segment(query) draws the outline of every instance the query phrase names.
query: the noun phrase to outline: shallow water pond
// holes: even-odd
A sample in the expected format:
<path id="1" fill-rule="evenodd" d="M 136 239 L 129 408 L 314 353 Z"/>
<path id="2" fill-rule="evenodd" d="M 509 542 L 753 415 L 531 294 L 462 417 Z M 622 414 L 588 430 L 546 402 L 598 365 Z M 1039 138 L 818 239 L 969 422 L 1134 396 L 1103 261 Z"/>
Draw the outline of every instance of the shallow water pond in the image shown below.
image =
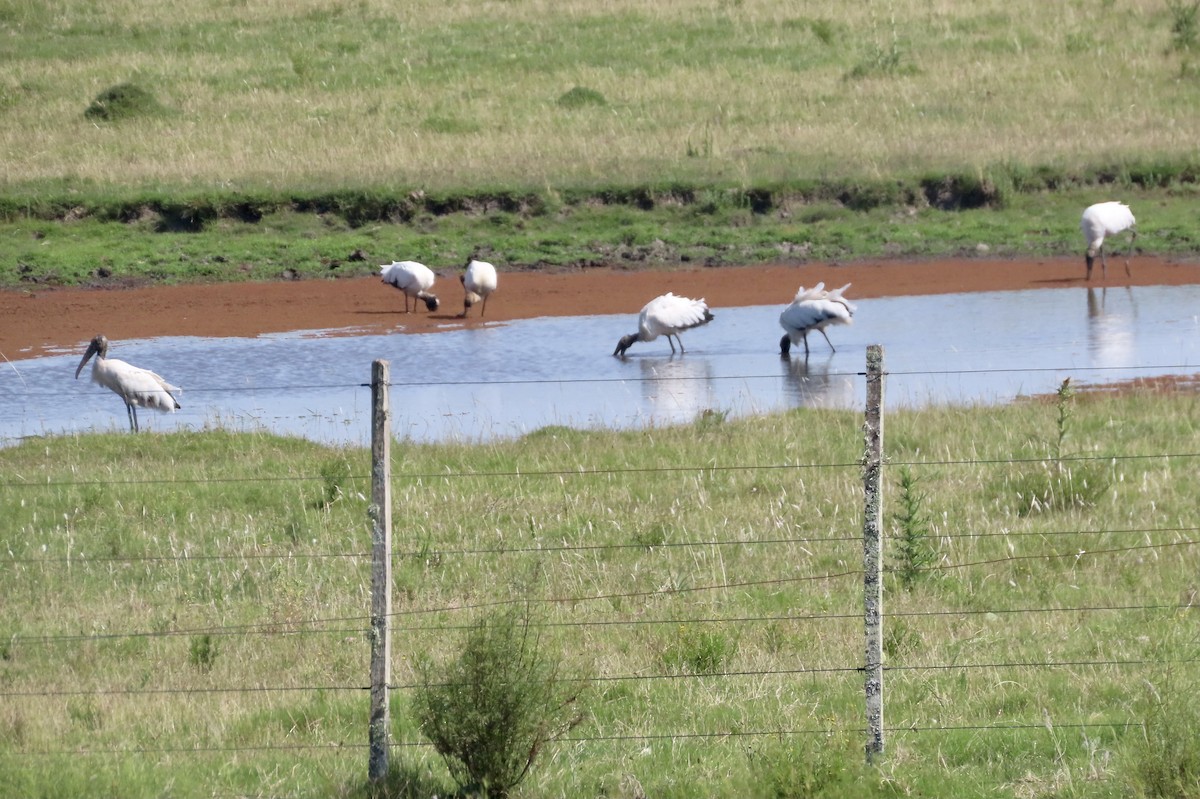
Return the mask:
<path id="1" fill-rule="evenodd" d="M 395 434 L 418 441 L 478 441 L 517 436 L 545 426 L 633 428 L 688 422 L 707 410 L 738 416 L 801 406 L 862 407 L 866 350 L 871 343 L 884 346 L 887 406 L 919 406 L 931 403 L 997 403 L 1022 395 L 1051 393 L 1068 376 L 1078 383 L 1106 384 L 1161 375 L 1194 375 L 1200 371 L 1200 286 L 1106 289 L 1055 289 L 860 300 L 854 324 L 829 330 L 835 353 L 818 333 L 809 335 L 810 357 L 794 349 L 790 361 L 778 357 L 780 305 L 715 309 L 712 324 L 682 334 L 687 353 L 672 355 L 666 339 L 634 345 L 623 360 L 610 355 L 619 337 L 637 327 L 634 315 L 545 318 L 426 335 L 340 335 L 338 331 L 310 331 L 251 339 L 170 337 L 113 343 L 109 355 L 154 370 L 184 389 L 180 413 L 140 412 L 142 430 L 206 429 L 265 430 L 332 443 L 369 444 L 371 367 L 376 358 L 390 361 Z M 76 381 L 73 374 L 87 342 L 71 353 L 0 365 L 0 443 L 10 444 L 27 436 L 128 428 L 120 398 L 90 382 L 90 364 Z"/>

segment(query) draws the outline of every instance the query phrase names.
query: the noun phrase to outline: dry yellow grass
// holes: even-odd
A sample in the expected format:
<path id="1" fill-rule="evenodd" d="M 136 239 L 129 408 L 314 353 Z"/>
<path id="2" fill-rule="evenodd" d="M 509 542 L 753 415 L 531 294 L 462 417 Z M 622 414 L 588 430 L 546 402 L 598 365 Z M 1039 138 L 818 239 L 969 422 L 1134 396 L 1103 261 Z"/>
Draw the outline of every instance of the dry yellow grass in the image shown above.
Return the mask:
<path id="1" fill-rule="evenodd" d="M 741 182 L 784 178 L 873 177 L 925 170 L 984 170 L 995 164 L 1077 166 L 1191 154 L 1200 124 L 1200 84 L 1169 49 L 1171 19 L 1165 8 L 1149 0 L 1105 6 L 1027 2 L 931 3 L 908 0 L 851 7 L 828 1 L 797 6 L 776 0 L 737 2 L 466 2 L 393 4 L 368 0 L 191 3 L 130 0 L 100 6 L 78 0 L 17 5 L 8 28 L 5 75 L 0 81 L 1 188 L 51 181 L 166 187 L 409 186 L 433 190 L 495 184 L 546 185 L 681 178 Z M 125 81 L 148 87 L 172 114 L 116 124 L 94 124 L 81 113 L 99 92 Z M 577 84 L 603 94 L 606 105 L 566 110 L 555 100 Z"/>

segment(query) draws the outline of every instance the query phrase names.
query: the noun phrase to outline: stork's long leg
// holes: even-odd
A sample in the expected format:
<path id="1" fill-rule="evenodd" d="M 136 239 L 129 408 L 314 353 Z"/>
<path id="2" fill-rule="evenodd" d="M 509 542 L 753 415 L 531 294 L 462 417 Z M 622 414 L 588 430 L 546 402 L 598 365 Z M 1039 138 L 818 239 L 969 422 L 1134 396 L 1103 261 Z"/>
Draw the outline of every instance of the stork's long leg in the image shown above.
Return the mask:
<path id="1" fill-rule="evenodd" d="M 136 432 L 139 430 L 135 405 L 131 403 L 126 403 L 127 410 L 127 414 L 129 418 L 131 429 L 131 431 Z"/>
<path id="2" fill-rule="evenodd" d="M 675 347 L 672 336 L 669 332 L 667 335 L 668 342 L 671 347 L 671 350 L 673 354 L 676 352 Z"/>
<path id="3" fill-rule="evenodd" d="M 828 337 L 823 328 L 817 328 L 821 333 L 829 345 L 832 352 L 836 352 L 836 351 Z"/>
<path id="4" fill-rule="evenodd" d="M 1131 277 L 1129 262 L 1137 235 L 1137 230 L 1131 230 L 1132 235 L 1130 241 L 1130 245 L 1125 260 L 1125 269 L 1127 277 Z"/>
<path id="5" fill-rule="evenodd" d="M 676 333 L 675 338 L 678 340 L 679 344 L 680 351 L 681 353 L 685 352 L 684 346 L 683 346 L 681 337 L 677 334 Z"/>

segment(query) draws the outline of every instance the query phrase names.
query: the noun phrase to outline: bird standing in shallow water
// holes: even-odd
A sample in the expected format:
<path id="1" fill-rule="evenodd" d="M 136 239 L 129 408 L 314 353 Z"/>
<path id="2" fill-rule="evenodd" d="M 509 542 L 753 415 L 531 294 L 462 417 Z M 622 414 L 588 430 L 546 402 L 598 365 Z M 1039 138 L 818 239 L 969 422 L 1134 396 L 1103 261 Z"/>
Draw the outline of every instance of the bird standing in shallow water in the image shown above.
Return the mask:
<path id="1" fill-rule="evenodd" d="M 416 300 L 424 300 L 428 311 L 436 311 L 439 305 L 438 297 L 430 292 L 435 280 L 434 272 L 423 264 L 413 261 L 401 261 L 381 266 L 381 280 L 401 291 L 405 296 L 405 313 L 409 312 L 408 304 L 409 298 L 413 298 L 413 310 L 416 310 Z"/>
<path id="2" fill-rule="evenodd" d="M 498 283 L 497 271 L 491 263 L 471 259 L 468 263 L 464 274 L 459 276 L 464 288 L 464 309 L 460 317 L 465 319 L 471 306 L 482 299 L 481 316 L 485 316 L 487 299 L 490 294 L 496 290 Z"/>
<path id="3" fill-rule="evenodd" d="M 92 381 L 109 389 L 121 397 L 126 406 L 131 429 L 134 433 L 139 430 L 136 410 L 138 406 L 171 412 L 181 407 L 173 394 L 182 390 L 168 383 L 159 375 L 151 371 L 134 366 L 121 360 L 107 358 L 109 342 L 104 335 L 98 335 L 92 339 L 76 371 L 76 380 L 89 359 L 95 356 L 92 372 Z"/>
<path id="4" fill-rule="evenodd" d="M 685 352 L 679 335 L 682 331 L 706 324 L 714 318 L 704 299 L 694 300 L 668 292 L 650 301 L 640 312 L 638 332 L 621 337 L 612 355 L 623 357 L 627 349 L 636 341 L 649 342 L 662 335 L 666 336 L 674 354 L 675 346 L 672 337 L 679 342 L 679 352 Z"/>
<path id="5" fill-rule="evenodd" d="M 1119 202 L 1111 201 L 1090 205 L 1083 213 L 1081 220 L 1081 230 L 1087 243 L 1086 260 L 1086 279 L 1090 280 L 1095 256 L 1099 254 L 1102 266 L 1102 276 L 1106 278 L 1106 260 L 1103 247 L 1106 236 L 1114 236 L 1126 230 L 1131 231 L 1130 248 L 1125 259 L 1125 272 L 1130 277 L 1129 259 L 1137 234 L 1134 226 L 1136 221 L 1128 206 Z"/>
<path id="6" fill-rule="evenodd" d="M 818 330 L 826 340 L 832 351 L 836 352 L 824 329 L 833 324 L 850 324 L 856 307 L 842 296 L 849 284 L 832 291 L 825 291 L 823 281 L 810 289 L 800 287 L 791 303 L 781 314 L 779 320 L 781 326 L 786 331 L 780 342 L 781 357 L 789 357 L 791 345 L 803 342 L 807 359 L 809 352 L 807 333 L 812 330 Z"/>

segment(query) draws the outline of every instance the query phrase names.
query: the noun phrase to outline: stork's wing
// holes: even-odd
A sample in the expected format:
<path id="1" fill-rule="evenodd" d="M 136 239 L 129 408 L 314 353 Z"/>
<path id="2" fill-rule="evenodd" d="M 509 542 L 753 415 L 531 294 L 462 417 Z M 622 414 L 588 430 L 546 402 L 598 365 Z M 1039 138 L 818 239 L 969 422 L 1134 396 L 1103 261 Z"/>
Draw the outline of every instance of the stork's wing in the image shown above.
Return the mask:
<path id="1" fill-rule="evenodd" d="M 647 303 L 642 312 L 640 322 L 643 330 L 659 335 L 669 330 L 684 330 L 701 325 L 711 320 L 712 316 L 704 299 L 697 300 L 679 296 L 669 292 Z"/>
<path id="2" fill-rule="evenodd" d="M 169 383 L 159 375 L 149 370 L 137 367 L 122 361 L 111 359 L 107 361 L 114 385 L 107 386 L 131 404 L 142 407 L 171 411 L 180 406 L 174 395 L 182 390 Z"/>
<path id="3" fill-rule="evenodd" d="M 831 324 L 852 322 L 852 307 L 842 299 L 833 299 L 833 296 L 846 287 L 824 297 L 794 302 L 780 314 L 780 326 L 790 333 L 796 333 L 816 327 Z"/>
<path id="4" fill-rule="evenodd" d="M 830 301 L 843 304 L 851 315 L 856 311 L 856 306 L 847 300 L 843 295 L 845 291 L 852 285 L 848 283 L 837 289 L 828 292 L 826 299 Z"/>
<path id="5" fill-rule="evenodd" d="M 411 285 L 415 279 L 414 262 L 402 261 L 380 266 L 382 280 L 402 290 Z"/>
<path id="6" fill-rule="evenodd" d="M 825 296 L 824 283 L 820 282 L 811 288 L 807 289 L 803 286 L 800 286 L 793 300 L 794 303 L 810 300 L 815 300 Z"/>

